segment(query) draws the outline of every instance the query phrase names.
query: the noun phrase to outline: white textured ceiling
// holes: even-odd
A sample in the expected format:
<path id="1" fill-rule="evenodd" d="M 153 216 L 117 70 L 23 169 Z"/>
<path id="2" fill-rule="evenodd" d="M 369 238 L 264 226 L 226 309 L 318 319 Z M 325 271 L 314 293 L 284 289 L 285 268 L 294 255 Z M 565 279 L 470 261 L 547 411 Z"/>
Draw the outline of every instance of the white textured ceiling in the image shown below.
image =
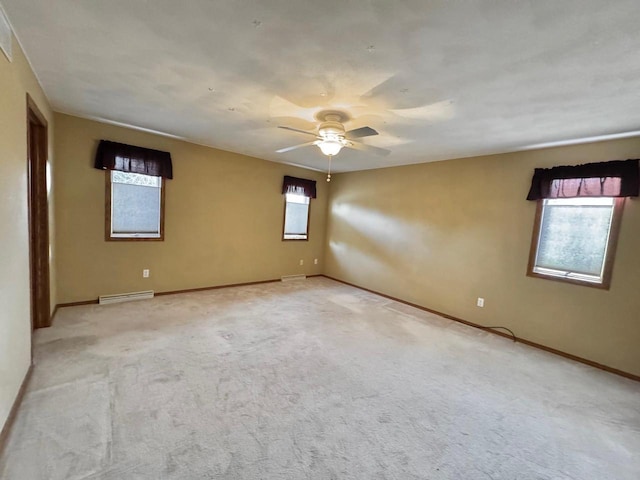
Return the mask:
<path id="1" fill-rule="evenodd" d="M 315 146 L 277 155 L 274 150 L 308 141 L 307 136 L 276 128 L 278 124 L 313 130 L 314 114 L 323 109 L 341 109 L 351 117 L 346 129 L 369 125 L 381 134 L 362 141 L 392 150 L 388 157 L 377 157 L 361 151 L 343 150 L 334 160 L 334 171 L 347 171 L 517 150 L 536 144 L 640 130 L 640 2 L 636 0 L 479 0 L 475 1 L 377 0 L 1 0 L 55 110 L 82 116 L 95 117 L 176 135 L 191 141 L 266 159 L 325 169 L 326 160 Z"/>

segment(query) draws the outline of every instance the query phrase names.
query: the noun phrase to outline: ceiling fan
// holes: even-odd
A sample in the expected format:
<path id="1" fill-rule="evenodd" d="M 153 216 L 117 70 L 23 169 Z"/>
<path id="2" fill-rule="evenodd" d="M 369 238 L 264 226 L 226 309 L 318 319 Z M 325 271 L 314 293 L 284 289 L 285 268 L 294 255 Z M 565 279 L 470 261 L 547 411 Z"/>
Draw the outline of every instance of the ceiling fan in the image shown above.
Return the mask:
<path id="1" fill-rule="evenodd" d="M 385 156 L 391 153 L 389 150 L 369 145 L 354 140 L 356 139 L 370 136 L 379 135 L 377 131 L 368 126 L 346 131 L 342 122 L 347 119 L 346 115 L 339 112 L 322 112 L 316 116 L 323 122 L 319 125 L 317 133 L 285 126 L 277 126 L 280 128 L 308 135 L 314 136 L 316 140 L 278 150 L 275 153 L 285 153 L 300 148 L 314 145 L 319 147 L 323 154 L 329 157 L 329 171 L 327 181 L 330 181 L 330 174 L 331 158 L 339 153 L 341 149 L 345 147 L 368 152 L 378 155 Z"/>

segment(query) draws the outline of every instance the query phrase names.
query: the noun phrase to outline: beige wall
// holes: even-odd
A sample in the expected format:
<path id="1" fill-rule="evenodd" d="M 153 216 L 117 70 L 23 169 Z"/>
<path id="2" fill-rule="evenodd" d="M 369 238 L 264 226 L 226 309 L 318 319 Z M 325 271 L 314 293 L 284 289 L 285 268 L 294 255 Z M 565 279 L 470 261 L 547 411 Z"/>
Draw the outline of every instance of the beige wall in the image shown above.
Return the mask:
<path id="1" fill-rule="evenodd" d="M 0 51 L 0 351 L 0 430 L 4 424 L 17 393 L 31 362 L 30 270 L 29 263 L 27 177 L 26 95 L 29 93 L 49 122 L 49 160 L 52 160 L 53 128 L 53 117 L 47 101 L 19 45 L 13 40 L 13 62 L 9 62 Z M 56 301 L 55 269 L 51 268 L 51 301 L 53 306 Z M 50 208 L 53 209 L 53 200 L 50 196 Z M 53 216 L 50 214 L 50 223 L 53 228 Z M 51 232 L 51 240 L 56 236 Z M 52 255 L 55 250 L 51 244 Z"/>
<path id="2" fill-rule="evenodd" d="M 503 325 L 513 330 L 517 336 L 635 374 L 640 376 L 640 200 L 627 200 L 625 207 L 610 291 L 527 277 L 526 272 L 536 204 L 525 200 L 534 167 L 540 167 L 640 157 L 640 138 L 623 140 L 367 171 L 336 175 L 331 184 L 327 233 L 326 273 L 331 276 L 482 325 Z M 477 296 L 485 298 L 485 308 L 475 307 Z"/>
<path id="3" fill-rule="evenodd" d="M 160 136 L 56 113 L 56 169 L 54 173 L 56 185 L 59 302 L 64 303 L 94 299 L 101 295 L 152 289 L 159 292 L 273 279 L 290 274 L 316 274 L 322 272 L 324 247 L 327 188 L 323 175 L 316 172 L 196 145 Z M 100 138 L 172 152 L 175 179 L 166 181 L 165 241 L 161 242 L 108 242 L 104 240 L 105 196 L 105 172 L 91 168 L 95 151 Z M 310 241 L 282 242 L 284 198 L 280 191 L 284 174 L 318 180 L 318 198 L 311 200 Z M 143 268 L 150 268 L 150 278 L 142 279 Z M 315 258 L 319 259 L 318 265 L 312 264 Z"/>

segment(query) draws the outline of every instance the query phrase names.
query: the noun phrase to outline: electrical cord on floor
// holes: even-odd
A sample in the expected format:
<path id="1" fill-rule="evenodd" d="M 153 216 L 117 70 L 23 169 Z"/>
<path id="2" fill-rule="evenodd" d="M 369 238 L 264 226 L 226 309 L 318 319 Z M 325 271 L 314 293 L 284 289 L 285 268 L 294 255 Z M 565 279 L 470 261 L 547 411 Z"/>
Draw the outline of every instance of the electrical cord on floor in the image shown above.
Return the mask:
<path id="1" fill-rule="evenodd" d="M 506 327 L 500 326 L 482 326 L 478 325 L 477 327 L 483 329 L 501 329 L 505 330 L 509 332 L 514 342 L 518 341 L 517 340 L 517 338 L 515 335 L 513 331 Z"/>

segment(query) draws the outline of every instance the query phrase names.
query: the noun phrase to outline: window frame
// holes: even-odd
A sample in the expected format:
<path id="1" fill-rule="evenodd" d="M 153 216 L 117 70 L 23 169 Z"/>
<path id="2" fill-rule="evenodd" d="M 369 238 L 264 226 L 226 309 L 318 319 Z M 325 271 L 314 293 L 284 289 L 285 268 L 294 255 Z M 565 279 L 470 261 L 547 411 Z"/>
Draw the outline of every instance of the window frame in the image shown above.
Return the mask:
<path id="1" fill-rule="evenodd" d="M 133 234 L 130 236 L 112 236 L 112 174 L 113 170 L 105 170 L 105 179 L 106 177 L 105 188 L 105 241 L 164 241 L 164 227 L 165 205 L 165 198 L 166 182 L 164 178 L 160 176 L 160 211 L 159 236 L 149 237 L 141 236 L 144 234 Z M 125 173 L 134 173 L 132 172 L 122 172 Z"/>
<path id="2" fill-rule="evenodd" d="M 310 214 L 311 202 L 312 198 L 307 196 L 308 200 L 306 234 L 305 232 L 306 238 L 285 238 L 286 233 L 285 230 L 286 221 L 287 205 L 289 203 L 286 196 L 290 194 L 284 194 L 284 208 L 283 212 L 282 233 L 282 241 L 309 241 L 310 218 Z"/>
<path id="3" fill-rule="evenodd" d="M 537 205 L 531 242 L 527 272 L 527 276 L 537 278 L 545 279 L 606 290 L 610 289 L 613 267 L 621 223 L 623 209 L 625 201 L 625 197 L 613 197 L 613 208 L 609 233 L 605 255 L 601 282 L 596 282 L 573 277 L 543 273 L 534 271 L 539 244 L 544 206 L 545 199 L 541 199 L 537 201 Z"/>

